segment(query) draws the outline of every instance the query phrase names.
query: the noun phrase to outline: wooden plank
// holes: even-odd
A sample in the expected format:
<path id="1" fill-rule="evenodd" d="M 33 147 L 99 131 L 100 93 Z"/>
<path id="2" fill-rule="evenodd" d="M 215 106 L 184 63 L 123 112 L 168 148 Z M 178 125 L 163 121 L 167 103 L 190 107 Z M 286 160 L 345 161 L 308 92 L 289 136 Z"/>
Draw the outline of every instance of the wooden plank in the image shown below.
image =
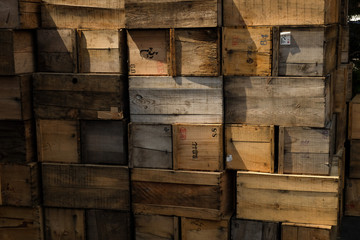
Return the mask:
<path id="1" fill-rule="evenodd" d="M 193 240 L 191 239 L 204 240 L 210 239 L 217 240 L 229 240 L 230 224 L 230 219 L 229 217 L 219 221 L 189 218 L 181 217 L 181 232 L 182 240 Z"/>
<path id="2" fill-rule="evenodd" d="M 345 205 L 345 215 L 348 216 L 360 216 L 360 179 L 355 179 L 347 178 L 346 181 L 345 198 L 345 202 L 344 207 Z"/>
<path id="3" fill-rule="evenodd" d="M 77 121 L 61 120 L 50 120 L 36 119 L 37 133 L 37 137 L 38 159 L 41 162 L 48 162 L 71 163 L 76 163 L 80 162 L 80 133 L 79 124 Z"/>
<path id="4" fill-rule="evenodd" d="M 340 182 L 339 177 L 321 176 L 290 175 L 286 174 L 276 174 L 245 172 L 237 172 L 237 209 L 236 214 L 237 218 L 242 218 L 252 220 L 283 222 L 307 223 L 314 224 L 337 225 L 339 206 L 339 200 Z"/>
<path id="5" fill-rule="evenodd" d="M 225 131 L 226 169 L 244 170 L 264 172 L 268 172 L 270 173 L 274 172 L 274 164 L 275 146 L 274 142 L 275 138 L 274 126 L 261 126 L 249 125 L 229 124 L 225 124 Z"/>
<path id="6" fill-rule="evenodd" d="M 355 96 L 349 104 L 349 117 L 348 136 L 349 140 L 356 139 L 360 139 L 360 124 L 358 124 L 360 120 L 360 94 L 359 94 Z"/>
<path id="7" fill-rule="evenodd" d="M 4 163 L 21 163 L 32 162 L 35 158 L 35 145 L 33 123 L 31 120 L 21 121 L 7 121 L 3 120 L 5 121 L 1 121 L 0 128 L 0 162 Z"/>
<path id="8" fill-rule="evenodd" d="M 271 1 L 241 0 L 224 0 L 224 26 L 242 26 L 247 25 L 251 26 L 266 25 L 319 25 L 324 24 L 337 23 L 339 18 L 338 13 L 339 6 L 337 0 L 327 0 L 317 1 L 316 3 L 306 0 L 300 4 L 295 0 L 288 0 L 275 2 Z"/>
<path id="9" fill-rule="evenodd" d="M 236 76 L 257 76 L 255 75 L 267 76 L 271 76 L 272 42 L 272 27 L 240 27 L 236 28 L 224 27 L 223 30 L 223 74 L 226 76 L 238 75 Z"/>
<path id="10" fill-rule="evenodd" d="M 109 119 L 116 120 L 123 119 L 127 112 L 127 90 L 125 77 L 121 75 L 111 74 L 66 74 L 44 73 L 36 73 L 34 76 L 34 89 L 33 93 L 34 97 L 34 109 L 36 118 L 55 119 L 81 119 L 88 120 Z"/>
<path id="11" fill-rule="evenodd" d="M 145 124 L 129 123 L 129 163 L 131 167 L 141 168 L 173 169 L 172 146 L 172 125 L 156 124 Z"/>
<path id="12" fill-rule="evenodd" d="M 105 210 L 87 210 L 86 213 L 86 230 L 87 240 L 104 240 L 102 239 L 111 240 L 118 240 L 116 239 L 130 240 L 131 233 L 130 222 L 130 213 L 128 212 L 113 211 Z"/>
<path id="13" fill-rule="evenodd" d="M 345 25 L 340 25 L 339 28 L 339 35 L 338 52 L 339 64 L 343 63 L 344 64 L 349 63 L 349 44 L 350 32 L 349 26 Z"/>
<path id="14" fill-rule="evenodd" d="M 65 235 L 67 239 L 80 240 L 86 240 L 85 225 L 85 210 L 73 209 L 51 208 L 44 208 L 45 215 L 45 240 L 52 240 L 63 239 Z"/>
<path id="15" fill-rule="evenodd" d="M 334 91 L 334 112 L 341 113 L 346 107 L 346 103 L 350 101 L 352 97 L 352 63 L 348 63 L 350 64 L 342 64 L 338 66 L 335 72 Z"/>
<path id="16" fill-rule="evenodd" d="M 26 165 L 4 164 L 0 164 L 0 187 L 1 191 L 0 200 L 0 205 L 17 206 L 21 206 L 28 207 L 37 206 L 40 202 L 40 198 L 39 194 L 40 190 L 39 176 L 39 172 L 37 163 L 31 163 Z"/>
<path id="17" fill-rule="evenodd" d="M 136 240 L 161 240 L 165 239 L 174 240 L 179 240 L 179 221 L 178 217 L 169 216 L 153 215 L 144 215 L 136 214 L 134 218 L 135 224 L 135 236 Z"/>
<path id="18" fill-rule="evenodd" d="M 352 178 L 360 178 L 360 140 L 351 140 L 350 143 L 350 150 L 349 169 L 349 177 Z"/>
<path id="19" fill-rule="evenodd" d="M 126 28 L 132 29 L 137 28 L 200 28 L 221 26 L 221 1 L 215 0 L 201 0 L 203 1 L 195 0 L 188 1 L 180 0 L 162 0 L 155 3 L 144 0 L 139 1 L 137 0 L 127 0 L 125 4 L 126 18 Z"/>
<path id="20" fill-rule="evenodd" d="M 331 240 L 336 240 L 337 238 L 336 230 L 337 228 L 336 226 L 324 225 L 301 224 L 292 223 L 282 223 L 281 226 L 281 232 L 282 240 L 295 240 L 308 239 Z"/>
<path id="21" fill-rule="evenodd" d="M 1 8 L 0 13 L 0 28 L 7 29 L 34 29 L 40 27 L 40 0 L 0 0 L 0 4 Z"/>
<path id="22" fill-rule="evenodd" d="M 21 240 L 25 239 L 32 240 L 43 240 L 43 224 L 42 209 L 39 207 L 30 208 L 18 207 L 14 207 L 0 206 L 0 239 L 5 240 Z"/>
<path id="23" fill-rule="evenodd" d="M 78 71 L 77 62 L 77 54 L 76 35 L 74 29 L 37 29 L 37 46 L 38 50 L 37 61 L 37 68 L 39 72 L 54 72 L 69 73 Z"/>
<path id="24" fill-rule="evenodd" d="M 191 125 L 177 124 L 173 126 L 173 151 L 174 169 L 191 170 L 214 171 L 222 171 L 224 167 L 223 156 L 223 126 L 218 124 L 214 125 Z"/>
<path id="25" fill-rule="evenodd" d="M 82 163 L 97 164 L 105 164 L 128 165 L 127 153 L 126 151 L 127 125 L 126 121 L 81 121 L 81 135 Z"/>
<path id="26" fill-rule="evenodd" d="M 49 207 L 84 208 L 123 210 L 128 211 L 130 206 L 129 177 L 129 171 L 127 167 L 119 166 L 92 165 L 82 164 L 62 164 L 42 163 L 43 198 L 44 206 Z"/>
<path id="27" fill-rule="evenodd" d="M 343 147 L 344 147 L 347 137 L 347 133 L 348 129 L 347 127 L 348 115 L 348 108 L 347 103 L 343 109 L 342 109 L 340 113 L 336 113 L 336 141 L 335 146 L 337 151 L 338 150 Z"/>
<path id="28" fill-rule="evenodd" d="M 0 77 L 0 120 L 28 120 L 32 118 L 31 95 L 31 88 L 32 82 L 31 75 L 20 75 L 16 76 L 6 76 Z"/>
<path id="29" fill-rule="evenodd" d="M 129 84 L 130 106 L 130 120 L 133 122 L 142 122 L 168 124 L 179 122 L 186 123 L 222 123 L 223 109 L 222 77 L 133 77 L 129 77 Z"/>
<path id="30" fill-rule="evenodd" d="M 331 96 L 331 79 L 319 77 L 226 77 L 224 81 L 225 97 L 225 123 L 238 123 L 270 125 L 295 126 L 325 127 L 332 115 Z"/>
<path id="31" fill-rule="evenodd" d="M 280 224 L 275 222 L 265 222 L 246 220 L 232 218 L 231 223 L 231 239 L 254 240 L 275 240 L 279 239 L 280 232 L 279 230 Z"/>
<path id="32" fill-rule="evenodd" d="M 126 74 L 126 55 L 125 48 L 126 44 L 125 35 L 125 30 L 122 29 L 118 30 L 78 30 L 79 40 L 79 72 L 86 73 L 115 73 Z"/>

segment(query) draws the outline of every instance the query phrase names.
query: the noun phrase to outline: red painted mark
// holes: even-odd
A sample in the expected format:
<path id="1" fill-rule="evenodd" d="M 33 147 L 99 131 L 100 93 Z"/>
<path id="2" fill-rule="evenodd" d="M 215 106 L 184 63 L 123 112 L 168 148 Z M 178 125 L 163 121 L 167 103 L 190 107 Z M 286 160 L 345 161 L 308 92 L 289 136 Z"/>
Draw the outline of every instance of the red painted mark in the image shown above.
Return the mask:
<path id="1" fill-rule="evenodd" d="M 236 46 L 239 45 L 240 38 L 237 36 L 233 36 L 232 39 L 232 46 Z"/>
<path id="2" fill-rule="evenodd" d="M 186 128 L 182 127 L 180 129 L 180 140 L 186 140 Z"/>

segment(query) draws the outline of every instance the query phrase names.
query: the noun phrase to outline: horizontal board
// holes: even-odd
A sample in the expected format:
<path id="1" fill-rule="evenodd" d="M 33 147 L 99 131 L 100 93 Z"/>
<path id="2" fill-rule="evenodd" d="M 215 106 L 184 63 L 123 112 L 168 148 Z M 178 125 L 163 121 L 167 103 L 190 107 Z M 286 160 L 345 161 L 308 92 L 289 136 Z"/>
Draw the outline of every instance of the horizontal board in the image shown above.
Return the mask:
<path id="1" fill-rule="evenodd" d="M 338 239 L 337 238 L 337 228 L 336 226 L 326 225 L 316 225 L 306 224 L 286 223 L 282 223 L 281 228 L 281 234 L 282 240 L 292 240 L 311 239 L 334 240 Z"/>
<path id="2" fill-rule="evenodd" d="M 350 140 L 353 139 L 360 139 L 360 125 L 358 124 L 360 120 L 360 93 L 353 98 L 349 104 L 349 120 L 348 133 L 348 137 Z"/>
<path id="3" fill-rule="evenodd" d="M 135 236 L 136 240 L 157 240 L 164 239 L 179 240 L 179 218 L 175 216 L 148 215 L 136 214 L 134 218 L 135 232 Z"/>
<path id="4" fill-rule="evenodd" d="M 274 222 L 256 221 L 247 220 L 232 218 L 231 223 L 231 239 L 255 240 L 278 240 L 280 235 L 279 223 Z"/>
<path id="5" fill-rule="evenodd" d="M 0 20 L 0 28 L 7 29 L 34 29 L 40 27 L 40 4 L 41 0 L 0 0 L 1 9 Z"/>
<path id="6" fill-rule="evenodd" d="M 211 220 L 207 220 L 190 218 L 186 218 L 182 217 L 181 220 L 181 239 L 184 240 L 193 240 L 191 239 L 204 240 L 210 239 L 217 240 L 229 240 L 230 224 L 230 218 L 228 217 L 222 220 L 217 221 Z"/>

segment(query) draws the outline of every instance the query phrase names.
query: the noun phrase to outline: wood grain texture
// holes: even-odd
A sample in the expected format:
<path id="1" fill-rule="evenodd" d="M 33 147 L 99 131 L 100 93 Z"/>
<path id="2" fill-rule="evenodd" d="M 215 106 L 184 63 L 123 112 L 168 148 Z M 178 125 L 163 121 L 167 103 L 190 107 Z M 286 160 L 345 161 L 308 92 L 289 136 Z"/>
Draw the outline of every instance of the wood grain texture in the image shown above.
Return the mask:
<path id="1" fill-rule="evenodd" d="M 360 120 L 360 94 L 359 94 L 355 96 L 349 104 L 349 117 L 348 136 L 349 140 L 356 139 L 360 139 L 360 124 L 358 124 Z"/>
<path id="2" fill-rule="evenodd" d="M 124 76 L 113 74 L 67 74 L 41 73 L 34 74 L 33 88 L 35 117 L 49 119 L 83 119 L 87 120 L 110 119 L 116 120 L 123 119 L 127 113 L 127 84 Z"/>
<path id="3" fill-rule="evenodd" d="M 230 218 L 226 218 L 222 220 L 218 221 L 189 218 L 181 217 L 181 239 L 184 240 L 193 240 L 191 239 L 204 240 L 210 239 L 217 240 L 228 240 L 230 231 Z"/>
<path id="4" fill-rule="evenodd" d="M 236 214 L 237 218 L 242 218 L 252 220 L 303 223 L 333 225 L 337 225 L 338 218 L 340 182 L 339 177 L 319 176 L 310 176 L 298 175 L 257 173 L 247 172 L 238 172 L 237 177 L 237 209 Z"/>
<path id="5" fill-rule="evenodd" d="M 342 63 L 345 64 L 349 63 L 349 36 L 350 38 L 349 31 L 349 26 L 345 25 L 340 25 L 339 28 L 339 32 L 338 51 L 338 65 Z"/>
<path id="6" fill-rule="evenodd" d="M 352 70 L 353 66 L 352 63 L 348 63 L 350 64 L 342 64 L 338 66 L 335 72 L 334 91 L 334 112 L 339 113 L 343 112 L 347 107 L 347 102 L 351 101 L 352 95 Z"/>
<path id="7" fill-rule="evenodd" d="M 319 77 L 226 77 L 224 80 L 225 110 L 226 108 L 225 119 L 225 123 L 238 123 L 272 125 L 295 126 L 325 127 L 332 115 L 331 94 L 331 79 Z"/>
<path id="8" fill-rule="evenodd" d="M 336 113 L 336 141 L 335 145 L 337 151 L 338 150 L 343 147 L 344 147 L 347 137 L 348 125 L 348 107 L 346 104 L 345 108 L 342 109 L 340 113 Z"/>
<path id="9" fill-rule="evenodd" d="M 156 124 L 145 124 L 129 123 L 129 161 L 130 167 L 141 168 L 173 169 L 172 144 L 172 125 Z"/>
<path id="10" fill-rule="evenodd" d="M 126 20 L 126 28 L 132 29 L 137 28 L 200 28 L 221 26 L 221 1 L 215 0 L 193 0 L 189 1 L 179 0 L 163 0 L 155 2 L 150 2 L 146 0 L 128 0 L 125 2 Z"/>
<path id="11" fill-rule="evenodd" d="M 347 216 L 360 216 L 360 179 L 355 179 L 347 178 L 346 180 L 345 199 L 345 205 L 344 203 L 345 208 L 344 208 L 346 217 Z"/>
<path id="12" fill-rule="evenodd" d="M 281 226 L 281 232 L 282 240 L 295 240 L 308 239 L 331 240 L 335 240 L 337 239 L 336 226 L 324 225 L 299 224 L 293 223 L 282 223 Z"/>
<path id="13" fill-rule="evenodd" d="M 254 240 L 275 240 L 279 239 L 280 231 L 280 224 L 275 222 L 266 222 L 246 220 L 239 219 L 233 218 L 231 221 L 231 239 Z"/>
<path id="14" fill-rule="evenodd" d="M 119 166 L 113 166 L 78 164 L 62 164 L 42 163 L 43 198 L 44 206 L 49 207 L 84 208 L 123 210 L 128 211 L 130 206 L 129 177 L 129 171 L 127 167 Z"/>
<path id="15" fill-rule="evenodd" d="M 0 28 L 9 29 L 34 29 L 40 27 L 40 4 L 41 0 L 0 0 L 0 4 L 1 8 L 0 13 Z"/>
<path id="16" fill-rule="evenodd" d="M 136 214 L 134 218 L 135 226 L 135 236 L 136 240 L 179 240 L 179 218 L 171 216 L 151 215 L 146 215 Z"/>
<path id="17" fill-rule="evenodd" d="M 349 177 L 352 178 L 360 178 L 360 140 L 351 140 L 350 143 L 350 150 L 349 169 Z"/>
<path id="18" fill-rule="evenodd" d="M 129 77 L 129 84 L 130 106 L 130 120 L 133 122 L 143 122 L 169 124 L 178 122 L 183 123 L 222 123 L 223 109 L 222 77 L 133 77 Z"/>

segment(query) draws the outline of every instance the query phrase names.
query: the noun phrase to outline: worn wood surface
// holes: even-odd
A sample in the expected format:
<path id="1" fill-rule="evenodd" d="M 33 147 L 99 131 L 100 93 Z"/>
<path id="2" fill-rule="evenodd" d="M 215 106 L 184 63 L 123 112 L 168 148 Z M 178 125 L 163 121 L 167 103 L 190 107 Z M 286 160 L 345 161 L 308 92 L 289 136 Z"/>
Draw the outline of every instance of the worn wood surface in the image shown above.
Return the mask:
<path id="1" fill-rule="evenodd" d="M 230 218 L 228 217 L 222 220 L 216 221 L 212 220 L 208 220 L 189 218 L 181 217 L 181 240 L 190 240 L 194 239 L 201 240 L 206 240 L 210 239 L 217 240 L 228 240 L 230 231 Z"/>
<path id="2" fill-rule="evenodd" d="M 281 226 L 281 239 L 284 240 L 298 240 L 307 239 L 330 240 L 335 240 L 337 239 L 336 226 L 326 225 L 316 225 L 306 224 L 286 223 L 282 223 Z"/>
<path id="3" fill-rule="evenodd" d="M 81 160 L 82 163 L 97 164 L 106 164 L 127 165 L 128 161 L 127 156 L 127 140 L 126 142 L 127 136 L 127 121 L 81 121 L 81 147 L 82 151 Z"/>
<path id="4" fill-rule="evenodd" d="M 137 28 L 200 28 L 221 26 L 221 1 L 215 0 L 194 0 L 188 1 L 180 0 L 162 0 L 155 2 L 150 2 L 146 0 L 125 0 L 126 22 L 126 28 L 132 29 Z"/>
<path id="5" fill-rule="evenodd" d="M 173 149 L 174 169 L 192 170 L 213 171 L 222 171 L 224 167 L 223 156 L 223 126 L 218 124 L 214 125 L 193 125 L 177 124 L 173 126 Z"/>
<path id="6" fill-rule="evenodd" d="M 356 139 L 360 139 L 360 123 L 359 125 L 360 119 L 360 93 L 353 98 L 349 104 L 349 115 L 348 136 L 349 140 Z"/>
<path id="7" fill-rule="evenodd" d="M 31 75 L 20 75 L 16 76 L 6 76 L 0 77 L 0 120 L 28 120 L 32 118 L 32 106 L 31 91 L 32 79 Z"/>
<path id="8" fill-rule="evenodd" d="M 37 68 L 38 72 L 50 72 L 67 73 L 78 72 L 77 59 L 77 53 L 76 34 L 74 29 L 37 29 L 37 47 L 38 51 L 37 60 Z"/>
<path id="9" fill-rule="evenodd" d="M 179 240 L 179 218 L 174 216 L 146 215 L 136 214 L 134 218 L 135 230 L 135 236 L 136 240 Z"/>
<path id="10" fill-rule="evenodd" d="M 169 124 L 178 122 L 181 123 L 199 123 L 203 124 L 210 123 L 222 123 L 223 113 L 223 93 L 222 89 L 223 83 L 222 77 L 133 77 L 129 77 L 129 84 L 130 106 L 130 120 L 133 122 L 143 122 Z"/>
<path id="11" fill-rule="evenodd" d="M 344 203 L 345 208 L 344 208 L 346 217 L 347 216 L 360 216 L 360 179 L 355 179 L 347 178 L 346 180 L 345 199 L 345 205 Z"/>
<path id="12" fill-rule="evenodd" d="M 230 124 L 226 124 L 225 129 L 226 169 L 245 170 L 260 172 L 267 172 L 271 173 L 274 172 L 275 144 L 275 133 L 274 126 L 262 126 L 250 125 Z"/>
<path id="13" fill-rule="evenodd" d="M 337 225 L 339 206 L 339 201 L 340 181 L 338 176 L 314 176 L 279 174 L 258 173 L 248 172 L 237 172 L 237 209 L 236 214 L 237 218 L 242 218 L 252 220 L 303 223 L 333 225 Z"/>
<path id="14" fill-rule="evenodd" d="M 64 164 L 42 163 L 43 198 L 44 206 L 49 207 L 84 208 L 123 210 L 128 211 L 130 206 L 129 177 L 129 171 L 127 167 L 119 166 L 92 165 L 84 164 Z"/>
<path id="15" fill-rule="evenodd" d="M 223 55 L 223 60 L 222 64 L 223 68 L 223 75 L 228 76 L 234 75 L 241 76 L 267 76 L 271 75 L 272 69 L 271 65 L 272 63 L 272 27 L 240 27 L 236 28 L 230 27 L 223 27 L 223 39 L 222 47 Z"/>
<path id="16" fill-rule="evenodd" d="M 225 110 L 225 123 L 232 123 L 260 124 L 267 125 L 298 126 L 325 127 L 332 114 L 330 78 L 316 77 L 226 77 L 224 80 Z"/>
<path id="17" fill-rule="evenodd" d="M 338 55 L 339 61 L 338 59 L 338 64 L 345 63 L 343 64 L 349 63 L 349 40 L 350 36 L 349 33 L 350 30 L 348 25 L 340 25 L 339 28 L 339 32 L 338 51 Z"/>
<path id="18" fill-rule="evenodd" d="M 349 177 L 352 178 L 360 178 L 360 140 L 351 140 L 350 143 L 350 150 L 349 169 Z"/>
<path id="19" fill-rule="evenodd" d="M 255 221 L 238 219 L 234 218 L 231 221 L 231 239 L 252 240 L 278 240 L 280 233 L 280 224 L 275 222 Z"/>
<path id="20" fill-rule="evenodd" d="M 173 168 L 172 145 L 172 126 L 163 124 L 145 124 L 129 123 L 129 163 L 130 167 L 141 168 L 171 169 Z"/>
<path id="21" fill-rule="evenodd" d="M 336 143 L 335 144 L 336 150 L 338 150 L 344 146 L 347 138 L 348 124 L 347 126 L 348 120 L 348 108 L 346 104 L 345 106 L 341 111 L 340 113 L 336 113 L 336 140 L 335 138 Z"/>
<path id="22" fill-rule="evenodd" d="M 335 72 L 334 83 L 334 112 L 339 113 L 343 111 L 347 108 L 346 104 L 351 100 L 352 96 L 352 67 L 353 69 L 352 63 L 348 63 L 350 64 L 342 64 L 338 66 Z"/>
<path id="23" fill-rule="evenodd" d="M 9 29 L 34 29 L 39 27 L 40 23 L 40 4 L 41 0 L 0 0 L 0 4 L 1 8 L 0 13 L 0 28 Z"/>
<path id="24" fill-rule="evenodd" d="M 109 74 L 67 74 L 45 73 L 35 73 L 33 82 L 34 110 L 36 118 L 55 119 L 83 119 L 87 120 L 110 119 L 116 120 L 123 119 L 127 113 L 127 86 L 126 79 L 123 75 Z"/>

